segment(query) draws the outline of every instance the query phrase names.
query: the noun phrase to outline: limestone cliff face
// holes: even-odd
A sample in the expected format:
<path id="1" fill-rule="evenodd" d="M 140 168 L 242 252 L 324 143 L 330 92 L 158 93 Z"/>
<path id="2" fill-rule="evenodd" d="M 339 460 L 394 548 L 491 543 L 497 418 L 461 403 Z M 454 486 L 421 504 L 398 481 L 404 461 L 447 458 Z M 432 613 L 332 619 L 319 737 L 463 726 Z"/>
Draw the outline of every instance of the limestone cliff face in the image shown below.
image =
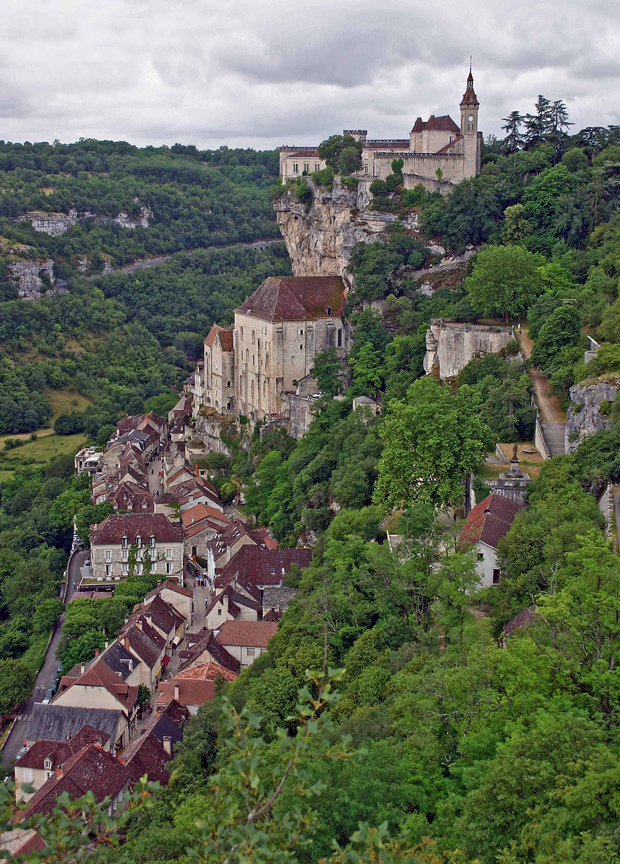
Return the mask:
<path id="1" fill-rule="evenodd" d="M 19 297 L 26 300 L 35 300 L 41 297 L 43 285 L 42 276 L 46 276 L 51 284 L 54 284 L 53 263 L 51 259 L 40 261 L 13 261 L 7 265 L 7 275 L 17 286 Z"/>
<path id="2" fill-rule="evenodd" d="M 321 275 L 341 275 L 350 286 L 349 261 L 353 247 L 359 242 L 372 243 L 378 240 L 389 225 L 399 218 L 391 214 L 366 209 L 371 201 L 370 186 L 371 180 L 361 180 L 356 190 L 352 191 L 342 187 L 337 177 L 332 190 L 314 186 L 310 178 L 306 179 L 313 192 L 313 201 L 309 204 L 300 203 L 289 191 L 274 204 L 278 223 L 290 256 L 294 275 L 298 276 Z M 416 228 L 415 219 L 407 227 Z"/>
<path id="3" fill-rule="evenodd" d="M 590 384 L 583 383 L 575 385 L 569 389 L 571 405 L 567 413 L 565 432 L 565 450 L 567 454 L 575 451 L 583 439 L 593 433 L 609 427 L 610 423 L 607 413 L 601 413 L 601 403 L 606 402 L 606 409 L 614 402 L 616 395 L 620 389 L 620 380 L 618 381 L 602 381 Z"/>

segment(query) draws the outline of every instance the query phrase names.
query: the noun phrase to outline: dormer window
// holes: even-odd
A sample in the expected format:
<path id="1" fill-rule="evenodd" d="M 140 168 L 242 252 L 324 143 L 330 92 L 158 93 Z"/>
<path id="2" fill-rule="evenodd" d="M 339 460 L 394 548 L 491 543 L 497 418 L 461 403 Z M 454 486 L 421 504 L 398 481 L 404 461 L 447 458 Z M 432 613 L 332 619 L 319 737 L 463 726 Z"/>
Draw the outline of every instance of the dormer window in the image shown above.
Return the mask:
<path id="1" fill-rule="evenodd" d="M 122 538 L 122 548 L 126 549 L 128 545 L 128 539 L 126 535 L 125 534 Z"/>
<path id="2" fill-rule="evenodd" d="M 44 766 L 45 770 L 51 770 L 52 768 L 52 762 L 50 758 L 49 757 L 44 760 Z"/>
<path id="3" fill-rule="evenodd" d="M 155 547 L 156 543 L 156 539 L 154 535 L 152 534 L 150 537 L 150 546 L 153 550 Z"/>
<path id="4" fill-rule="evenodd" d="M 142 546 L 142 539 L 140 535 L 137 535 L 136 540 L 136 545 L 139 550 Z"/>

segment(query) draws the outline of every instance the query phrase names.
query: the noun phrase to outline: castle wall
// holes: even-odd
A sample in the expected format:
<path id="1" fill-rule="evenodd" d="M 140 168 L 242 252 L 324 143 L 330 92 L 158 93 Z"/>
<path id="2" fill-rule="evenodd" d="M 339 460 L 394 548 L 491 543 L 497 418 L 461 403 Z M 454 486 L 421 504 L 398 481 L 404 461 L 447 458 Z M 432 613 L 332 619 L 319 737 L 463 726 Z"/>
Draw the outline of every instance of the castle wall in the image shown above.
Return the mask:
<path id="1" fill-rule="evenodd" d="M 438 374 L 440 381 L 456 377 L 465 366 L 474 358 L 491 353 L 499 353 L 514 337 L 512 329 L 482 325 L 465 324 L 451 321 L 432 320 L 425 340 L 427 349 L 424 361 L 424 368 L 427 374 Z"/>

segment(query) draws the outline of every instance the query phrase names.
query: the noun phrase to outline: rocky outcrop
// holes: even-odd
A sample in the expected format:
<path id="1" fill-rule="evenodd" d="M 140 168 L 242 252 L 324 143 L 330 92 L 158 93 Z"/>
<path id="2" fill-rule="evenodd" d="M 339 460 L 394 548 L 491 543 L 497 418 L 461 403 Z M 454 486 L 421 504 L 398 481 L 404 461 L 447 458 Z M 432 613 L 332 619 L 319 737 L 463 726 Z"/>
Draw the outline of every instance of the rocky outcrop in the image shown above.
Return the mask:
<path id="1" fill-rule="evenodd" d="M 590 383 L 580 383 L 570 388 L 571 405 L 567 413 L 565 436 L 565 453 L 574 452 L 585 437 L 603 429 L 609 428 L 610 420 L 608 413 L 620 388 L 620 376 L 617 380 L 606 380 Z"/>
<path id="2" fill-rule="evenodd" d="M 515 337 L 512 329 L 483 325 L 469 324 L 435 319 L 431 321 L 426 334 L 426 354 L 423 362 L 425 373 L 437 375 L 441 381 L 453 378 L 474 358 L 491 353 L 499 353 Z"/>
<path id="3" fill-rule="evenodd" d="M 7 264 L 7 276 L 17 285 L 19 297 L 26 300 L 35 300 L 41 297 L 45 278 L 48 283 L 53 285 L 55 280 L 53 272 L 53 262 L 50 258 L 43 261 L 13 261 Z"/>
<path id="4" fill-rule="evenodd" d="M 400 219 L 395 215 L 367 209 L 372 197 L 369 191 L 371 180 L 360 180 L 356 190 L 344 189 L 336 177 L 332 191 L 314 185 L 309 178 L 305 178 L 313 193 L 313 198 L 310 204 L 301 203 L 290 191 L 282 196 L 274 205 L 280 230 L 284 238 L 292 263 L 293 273 L 298 276 L 313 275 L 341 275 L 351 286 L 351 278 L 348 267 L 352 249 L 359 242 L 371 243 L 381 239 L 387 227 Z M 405 224 L 410 228 L 416 228 L 416 217 L 412 216 Z"/>
<path id="5" fill-rule="evenodd" d="M 127 229 L 135 229 L 138 227 L 142 227 L 147 228 L 152 217 L 152 211 L 148 208 L 144 206 L 140 208 L 140 216 L 136 218 L 132 218 L 125 211 L 121 211 L 113 220 L 115 224 Z"/>
<path id="6" fill-rule="evenodd" d="M 63 234 L 68 230 L 76 225 L 78 220 L 78 215 L 76 210 L 70 209 L 68 213 L 49 213 L 38 211 L 30 211 L 18 217 L 18 222 L 30 222 L 34 231 L 38 233 L 44 233 L 51 236 L 59 236 Z"/>

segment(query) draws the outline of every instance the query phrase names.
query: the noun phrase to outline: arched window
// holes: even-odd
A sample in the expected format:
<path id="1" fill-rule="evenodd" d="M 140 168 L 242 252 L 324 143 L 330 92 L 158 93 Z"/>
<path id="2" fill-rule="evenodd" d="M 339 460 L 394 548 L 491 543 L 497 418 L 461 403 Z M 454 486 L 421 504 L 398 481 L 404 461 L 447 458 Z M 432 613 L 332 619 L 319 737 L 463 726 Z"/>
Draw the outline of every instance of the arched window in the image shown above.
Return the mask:
<path id="1" fill-rule="evenodd" d="M 301 351 L 303 351 L 303 344 L 300 344 L 299 349 Z"/>
<path id="2" fill-rule="evenodd" d="M 303 336 L 304 332 L 302 328 L 300 331 L 300 336 Z"/>
<path id="3" fill-rule="evenodd" d="M 266 380 L 264 380 L 263 383 L 263 397 L 267 396 L 266 395 Z"/>
<path id="4" fill-rule="evenodd" d="M 246 362 L 249 362 L 249 350 L 250 349 L 246 348 Z"/>
<path id="5" fill-rule="evenodd" d="M 240 336 L 242 340 L 244 335 L 244 330 L 243 326 L 241 326 L 240 331 Z"/>
<path id="6" fill-rule="evenodd" d="M 252 355 L 252 361 L 254 367 L 255 364 L 255 354 Z"/>
<path id="7" fill-rule="evenodd" d="M 251 335 L 252 344 L 255 344 L 256 339 L 255 338 L 255 332 L 256 331 L 252 330 Z"/>
<path id="8" fill-rule="evenodd" d="M 332 315 L 332 308 L 333 307 L 329 306 L 327 308 L 327 315 L 330 316 Z"/>
<path id="9" fill-rule="evenodd" d="M 227 387 L 230 387 L 231 386 L 231 382 L 230 379 L 227 383 Z"/>

